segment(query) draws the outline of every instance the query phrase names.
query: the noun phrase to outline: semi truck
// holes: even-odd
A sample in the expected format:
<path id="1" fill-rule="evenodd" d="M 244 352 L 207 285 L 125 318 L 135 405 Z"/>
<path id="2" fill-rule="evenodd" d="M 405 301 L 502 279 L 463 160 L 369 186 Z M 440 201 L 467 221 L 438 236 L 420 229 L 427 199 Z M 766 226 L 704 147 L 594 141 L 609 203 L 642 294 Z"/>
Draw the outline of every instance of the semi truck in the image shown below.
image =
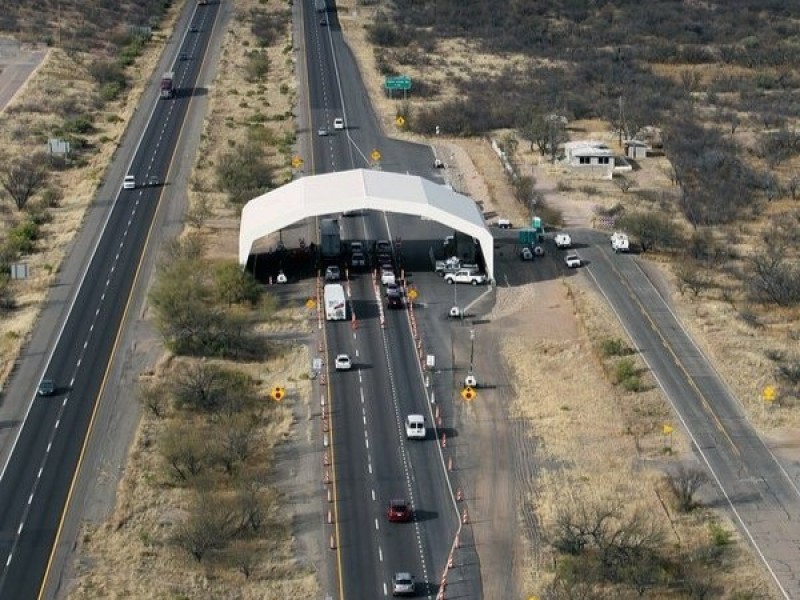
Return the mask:
<path id="1" fill-rule="evenodd" d="M 335 320 L 346 320 L 346 300 L 343 285 L 330 283 L 324 286 L 324 300 L 326 320 L 332 321 Z"/>
<path id="2" fill-rule="evenodd" d="M 320 224 L 321 254 L 323 259 L 335 259 L 339 257 L 341 253 L 341 239 L 339 223 L 337 219 L 321 219 Z"/>
<path id="3" fill-rule="evenodd" d="M 322 13 L 322 12 L 326 12 L 327 8 L 326 0 L 314 0 L 315 6 L 316 11 Z"/>
<path id="4" fill-rule="evenodd" d="M 175 93 L 173 85 L 174 79 L 174 72 L 167 72 L 162 75 L 160 86 L 160 94 L 161 98 L 172 98 Z"/>

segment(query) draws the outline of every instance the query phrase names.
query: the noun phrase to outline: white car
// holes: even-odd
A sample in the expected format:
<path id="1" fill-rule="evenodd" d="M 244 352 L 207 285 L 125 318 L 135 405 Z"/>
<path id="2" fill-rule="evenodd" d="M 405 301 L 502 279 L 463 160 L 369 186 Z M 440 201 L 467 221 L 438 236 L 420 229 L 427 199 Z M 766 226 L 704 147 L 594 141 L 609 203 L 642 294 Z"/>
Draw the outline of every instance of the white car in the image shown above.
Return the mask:
<path id="1" fill-rule="evenodd" d="M 381 283 L 385 286 L 396 283 L 396 278 L 394 272 L 391 268 L 383 267 L 381 273 Z"/>
<path id="2" fill-rule="evenodd" d="M 352 363 L 349 355 L 345 354 L 338 354 L 335 359 L 335 370 L 340 371 L 350 370 L 352 367 Z"/>
<path id="3" fill-rule="evenodd" d="M 424 439 L 426 436 L 426 432 L 425 421 L 423 415 L 417 414 L 409 414 L 406 418 L 405 423 L 405 427 L 407 439 Z"/>
<path id="4" fill-rule="evenodd" d="M 576 268 L 581 266 L 581 261 L 580 257 L 576 254 L 570 254 L 565 257 L 565 262 L 568 268 Z"/>
<path id="5" fill-rule="evenodd" d="M 560 249 L 564 249 L 572 247 L 572 241 L 570 235 L 566 233 L 560 233 L 555 235 L 554 239 L 556 247 Z"/>
<path id="6" fill-rule="evenodd" d="M 125 175 L 123 182 L 123 189 L 136 189 L 136 184 L 135 177 L 132 175 Z"/>
<path id="7" fill-rule="evenodd" d="M 343 118 L 335 118 L 334 121 L 334 129 L 337 130 L 343 130 L 345 127 Z"/>

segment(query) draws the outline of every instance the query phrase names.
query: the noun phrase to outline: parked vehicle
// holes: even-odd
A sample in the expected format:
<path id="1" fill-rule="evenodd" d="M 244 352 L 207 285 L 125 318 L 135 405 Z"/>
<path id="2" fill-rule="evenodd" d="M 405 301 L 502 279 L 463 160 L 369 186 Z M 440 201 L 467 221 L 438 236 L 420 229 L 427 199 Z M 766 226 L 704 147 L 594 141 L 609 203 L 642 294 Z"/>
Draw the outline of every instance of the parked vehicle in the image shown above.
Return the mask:
<path id="1" fill-rule="evenodd" d="M 479 268 L 477 264 L 471 263 L 462 263 L 460 259 L 456 257 L 451 257 L 444 260 L 437 260 L 435 263 L 435 272 L 439 273 L 440 276 L 444 276 L 449 273 L 454 273 L 460 270 L 464 269 L 477 272 Z"/>
<path id="2" fill-rule="evenodd" d="M 375 249 L 376 253 L 391 253 L 392 249 L 391 244 L 388 240 L 379 240 L 376 242 Z"/>
<path id="3" fill-rule="evenodd" d="M 611 235 L 610 240 L 612 249 L 617 253 L 622 252 L 628 252 L 630 244 L 629 243 L 629 239 L 627 235 L 621 232 L 615 232 Z"/>
<path id="4" fill-rule="evenodd" d="M 174 86 L 174 72 L 167 72 L 162 75 L 160 83 L 160 97 L 168 99 L 174 97 L 175 93 Z"/>
<path id="5" fill-rule="evenodd" d="M 560 249 L 566 249 L 572 247 L 572 241 L 570 235 L 566 233 L 560 233 L 555 235 L 554 239 L 556 247 Z"/>
<path id="6" fill-rule="evenodd" d="M 346 307 L 345 291 L 341 284 L 330 283 L 325 285 L 324 290 L 324 299 L 326 320 L 345 320 L 347 312 Z"/>
<path id="7" fill-rule="evenodd" d="M 486 283 L 486 276 L 477 272 L 466 269 L 462 269 L 454 273 L 448 273 L 443 277 L 448 284 L 456 284 L 454 283 L 476 285 Z"/>
<path id="8" fill-rule="evenodd" d="M 502 218 L 498 218 L 497 223 L 497 227 L 501 229 L 510 229 L 512 228 L 512 224 L 510 220 L 508 219 Z"/>

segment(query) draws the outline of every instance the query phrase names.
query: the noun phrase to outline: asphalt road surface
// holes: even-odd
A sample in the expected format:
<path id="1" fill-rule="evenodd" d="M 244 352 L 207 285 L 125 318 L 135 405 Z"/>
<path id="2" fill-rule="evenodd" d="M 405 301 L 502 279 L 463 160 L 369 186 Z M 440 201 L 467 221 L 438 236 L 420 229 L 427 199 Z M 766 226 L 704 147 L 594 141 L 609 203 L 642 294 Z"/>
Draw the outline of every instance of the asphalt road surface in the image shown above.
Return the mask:
<path id="1" fill-rule="evenodd" d="M 572 238 L 587 246 L 579 251 L 591 277 L 610 304 L 672 404 L 682 426 L 691 439 L 694 452 L 711 473 L 720 495 L 720 507 L 728 511 L 742 533 L 743 539 L 751 545 L 785 598 L 800 598 L 800 545 L 800 491 L 795 480 L 762 441 L 746 418 L 738 401 L 691 338 L 640 266 L 635 255 L 612 253 L 607 237 L 595 232 L 582 232 Z"/>
<path id="2" fill-rule="evenodd" d="M 46 361 L 45 376 L 56 383 L 55 395 L 36 398 L 31 381 L 26 391 L 31 400 L 9 450 L 4 446 L 7 457 L 0 479 L 0 598 L 37 598 L 49 574 L 49 565 L 87 437 L 126 312 L 131 291 L 137 280 L 141 256 L 146 247 L 179 134 L 188 110 L 194 87 L 217 14 L 218 4 L 211 4 L 197 9 L 191 20 L 197 30 L 181 39 L 180 50 L 188 59 L 176 61 L 173 69 L 178 92 L 175 98 L 156 101 L 136 149 L 129 171 L 137 180 L 137 189 L 121 191 L 113 203 L 75 294 L 71 296 L 65 322 L 59 323 L 55 342 Z"/>

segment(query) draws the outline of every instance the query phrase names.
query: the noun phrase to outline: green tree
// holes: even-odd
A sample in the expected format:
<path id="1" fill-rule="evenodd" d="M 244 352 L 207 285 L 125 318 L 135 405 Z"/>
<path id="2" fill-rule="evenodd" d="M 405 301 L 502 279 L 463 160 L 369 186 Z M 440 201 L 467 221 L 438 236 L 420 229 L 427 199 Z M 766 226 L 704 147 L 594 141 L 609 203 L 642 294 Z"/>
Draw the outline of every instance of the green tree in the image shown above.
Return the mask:
<path id="1" fill-rule="evenodd" d="M 236 261 L 226 261 L 217 264 L 214 269 L 214 287 L 216 297 L 229 306 L 246 302 L 252 305 L 257 304 L 260 294 L 259 284 L 249 271 L 243 270 Z"/>
<path id="2" fill-rule="evenodd" d="M 627 230 L 630 234 L 637 238 L 641 246 L 643 252 L 658 248 L 667 250 L 680 247 L 684 242 L 683 237 L 678 230 L 676 225 L 666 216 L 657 212 L 649 211 L 647 212 L 638 212 L 624 215 L 618 222 L 620 227 Z"/>

